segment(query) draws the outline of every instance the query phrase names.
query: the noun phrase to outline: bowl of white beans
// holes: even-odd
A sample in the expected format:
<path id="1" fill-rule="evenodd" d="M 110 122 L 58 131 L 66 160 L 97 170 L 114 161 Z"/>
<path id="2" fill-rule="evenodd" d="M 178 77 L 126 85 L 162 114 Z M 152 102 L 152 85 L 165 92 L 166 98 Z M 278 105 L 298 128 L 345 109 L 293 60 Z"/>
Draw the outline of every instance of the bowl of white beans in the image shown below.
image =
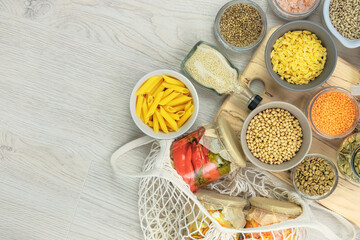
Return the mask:
<path id="1" fill-rule="evenodd" d="M 310 125 L 304 113 L 294 105 L 284 102 L 278 101 L 274 101 L 259 106 L 248 115 L 243 124 L 240 136 L 243 150 L 248 160 L 258 167 L 268 171 L 276 172 L 289 170 L 301 162 L 307 154 L 310 148 L 312 140 L 312 133 Z"/>

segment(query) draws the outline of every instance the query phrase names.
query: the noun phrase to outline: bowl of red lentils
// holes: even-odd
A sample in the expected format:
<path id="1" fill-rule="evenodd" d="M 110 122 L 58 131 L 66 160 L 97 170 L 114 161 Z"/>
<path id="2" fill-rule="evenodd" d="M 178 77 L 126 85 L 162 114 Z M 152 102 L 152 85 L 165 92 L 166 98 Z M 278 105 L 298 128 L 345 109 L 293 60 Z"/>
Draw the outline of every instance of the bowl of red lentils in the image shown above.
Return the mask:
<path id="1" fill-rule="evenodd" d="M 343 138 L 350 134 L 356 128 L 359 118 L 359 108 L 356 99 L 345 89 L 338 87 L 326 87 L 315 93 L 310 99 L 307 106 L 306 113 L 312 129 L 318 135 L 327 139 L 332 139 Z"/>

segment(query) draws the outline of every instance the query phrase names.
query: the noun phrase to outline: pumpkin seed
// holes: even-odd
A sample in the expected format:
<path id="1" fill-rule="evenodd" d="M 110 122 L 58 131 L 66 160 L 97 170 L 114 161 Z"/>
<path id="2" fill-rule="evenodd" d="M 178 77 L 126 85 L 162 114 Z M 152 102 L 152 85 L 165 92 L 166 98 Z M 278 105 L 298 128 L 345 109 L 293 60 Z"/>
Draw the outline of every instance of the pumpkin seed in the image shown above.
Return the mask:
<path id="1" fill-rule="evenodd" d="M 294 179 L 295 185 L 299 190 L 305 193 L 310 196 L 321 196 L 329 192 L 333 188 L 335 181 L 336 176 L 335 175 L 335 171 L 330 163 L 322 158 L 318 157 L 308 157 L 300 164 L 298 166 L 294 175 Z"/>

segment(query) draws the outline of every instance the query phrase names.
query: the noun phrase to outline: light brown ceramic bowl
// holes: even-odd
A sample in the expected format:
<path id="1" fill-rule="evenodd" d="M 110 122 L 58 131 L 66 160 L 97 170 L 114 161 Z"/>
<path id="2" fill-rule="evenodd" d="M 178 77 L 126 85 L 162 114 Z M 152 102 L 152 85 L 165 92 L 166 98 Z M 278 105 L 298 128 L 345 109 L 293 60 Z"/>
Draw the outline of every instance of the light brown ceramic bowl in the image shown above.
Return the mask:
<path id="1" fill-rule="evenodd" d="M 307 154 L 310 148 L 312 140 L 312 131 L 309 123 L 306 117 L 302 111 L 295 106 L 291 104 L 285 102 L 279 101 L 274 101 L 259 106 L 251 112 L 245 120 L 242 127 L 240 139 L 242 148 L 248 160 L 258 167 L 268 171 L 277 172 L 289 170 L 299 164 L 304 158 Z M 248 147 L 246 139 L 246 134 L 248 126 L 251 120 L 259 113 L 270 108 L 280 108 L 289 111 L 299 122 L 302 129 L 303 135 L 303 141 L 299 151 L 296 154 L 291 160 L 282 163 L 278 165 L 273 165 L 266 163 L 262 162 L 252 154 Z"/>

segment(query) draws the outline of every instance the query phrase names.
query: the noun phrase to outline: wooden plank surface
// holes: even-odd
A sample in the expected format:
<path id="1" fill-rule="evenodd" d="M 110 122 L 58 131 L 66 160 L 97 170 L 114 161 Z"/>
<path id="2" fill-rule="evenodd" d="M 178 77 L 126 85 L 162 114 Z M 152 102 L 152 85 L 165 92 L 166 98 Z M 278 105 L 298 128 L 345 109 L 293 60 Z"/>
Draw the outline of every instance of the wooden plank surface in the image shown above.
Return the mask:
<path id="1" fill-rule="evenodd" d="M 85 153 L 75 152 L 68 149 L 54 148 L 44 146 L 32 143 L 6 131 L 0 131 L 0 211 L 1 215 L 0 220 L 0 239 L 44 239 L 45 234 L 50 239 L 58 240 L 63 238 L 67 235 L 74 217 L 74 213 L 78 205 L 78 202 L 83 189 L 83 185 L 91 162 L 87 157 Z M 31 235 L 29 232 L 31 228 Z"/>
<path id="2" fill-rule="evenodd" d="M 139 49 L 131 34 L 128 40 L 122 38 L 121 43 L 130 44 L 125 47 L 116 47 L 117 42 L 104 44 L 84 38 L 70 29 L 62 31 L 23 17 L 10 17 L 9 14 L 0 13 L 0 50 L 2 54 L 2 62 L 0 66 L 0 125 L 10 136 L 14 135 L 30 144 L 21 154 L 15 152 L 8 158 L 0 158 L 0 240 L 23 240 L 80 239 L 119 240 L 126 239 L 139 240 L 144 239 L 138 215 L 138 178 L 117 179 L 110 165 L 110 156 L 120 146 L 143 135 L 131 119 L 129 108 L 130 93 L 134 85 L 142 76 L 151 71 L 164 68 L 180 71 L 180 60 L 197 40 L 194 36 L 185 44 L 179 41 L 174 46 L 162 39 L 166 34 L 152 32 L 146 35 L 149 39 L 142 43 L 144 49 Z M 207 90 L 199 88 L 197 90 L 201 98 L 199 116 L 193 128 L 212 120 L 217 110 L 221 106 L 223 98 L 215 95 L 209 95 Z M 126 171 L 138 172 L 149 151 L 149 147 L 137 149 L 125 156 L 129 159 L 123 167 Z M 126 18 L 136 14 L 126 8 L 140 9 L 142 3 L 135 2 L 130 6 L 108 7 L 107 13 L 119 9 L 126 11 Z M 163 22 L 153 23 L 147 21 L 153 14 L 150 7 L 143 19 L 148 29 L 161 28 Z M 89 16 L 83 13 L 87 9 L 78 5 L 72 6 L 78 17 L 95 19 L 98 15 Z M 8 145 L 16 149 L 13 145 L 5 144 L 0 146 L 0 151 L 5 153 Z M 121 28 L 110 33 L 115 34 L 127 32 Z M 162 51 L 155 51 L 154 42 L 161 47 Z M 111 40 L 105 35 L 101 35 L 101 41 Z M 182 24 L 180 18 L 171 24 Z M 142 26 L 136 25 L 139 29 L 133 32 L 141 32 Z M 113 26 L 108 23 L 103 23 L 105 28 Z M 111 23 L 119 27 L 115 18 Z M 193 13 L 193 19 L 200 17 Z M 201 22 L 196 28 L 201 29 Z M 89 31 L 94 32 L 94 25 Z M 51 156 L 56 154 L 57 158 Z"/>
<path id="3" fill-rule="evenodd" d="M 309 97 L 321 88 L 306 92 L 300 92 L 290 91 L 283 88 L 274 81 L 269 74 L 265 65 L 264 58 L 265 46 L 269 37 L 278 27 L 273 27 L 268 34 L 253 56 L 248 65 L 244 70 L 240 78 L 240 80 L 248 84 L 255 79 L 263 80 L 265 86 L 265 90 L 261 95 L 263 99 L 262 103 L 279 100 L 291 103 L 303 110 L 305 110 Z M 318 202 L 329 209 L 340 214 L 360 227 L 360 207 L 359 203 L 360 195 L 360 186 L 355 185 L 346 180 L 340 175 L 338 185 L 334 192 L 327 198 Z M 339 57 L 335 71 L 328 81 L 320 87 L 331 86 L 338 86 L 349 90 L 351 86 L 360 83 L 360 70 Z M 224 103 L 217 114 L 224 114 L 231 123 L 236 131 L 241 131 L 243 121 L 247 116 L 250 111 L 243 105 L 239 104 L 235 97 L 229 96 Z M 343 140 L 327 140 L 319 137 L 313 134 L 313 142 L 309 153 L 319 153 L 329 157 L 336 164 L 336 151 Z M 290 171 L 272 174 L 290 184 Z"/>

